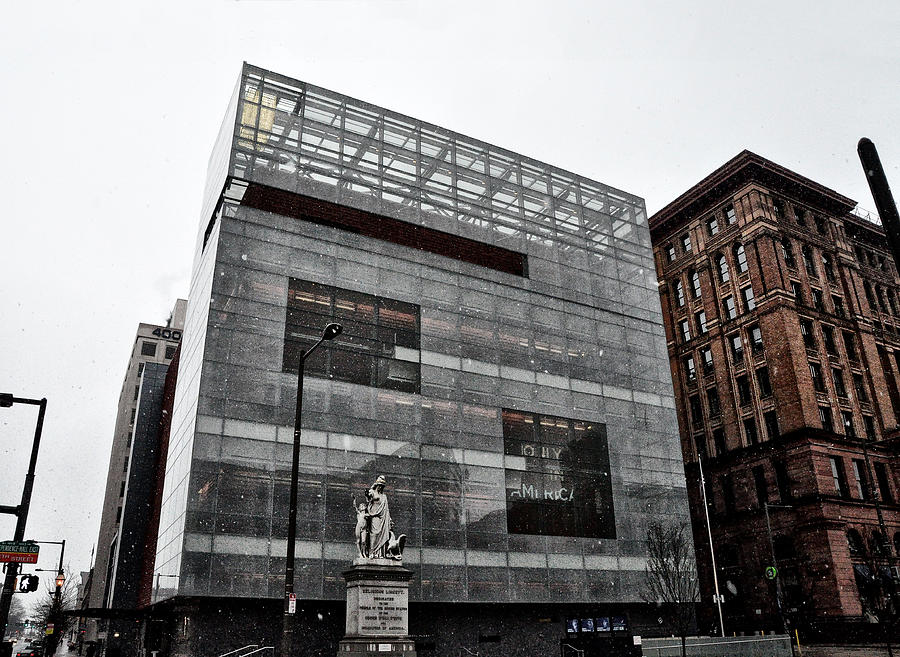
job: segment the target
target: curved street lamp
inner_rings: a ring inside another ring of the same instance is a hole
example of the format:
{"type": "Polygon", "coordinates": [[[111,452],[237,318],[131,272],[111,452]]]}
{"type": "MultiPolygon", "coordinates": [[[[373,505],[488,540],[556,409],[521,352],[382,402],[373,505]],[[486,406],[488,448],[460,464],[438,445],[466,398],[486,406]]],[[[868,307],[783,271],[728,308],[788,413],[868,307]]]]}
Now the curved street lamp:
{"type": "Polygon", "coordinates": [[[286,562],[285,571],[285,592],[281,648],[280,657],[288,657],[292,654],[293,646],[294,619],[296,599],[294,595],[294,572],[298,484],[299,459],[301,428],[302,400],[305,361],[324,341],[329,341],[341,334],[343,327],[338,323],[329,323],[324,329],[322,336],[314,345],[300,356],[298,367],[298,382],[297,386],[290,491],[286,562]]]}

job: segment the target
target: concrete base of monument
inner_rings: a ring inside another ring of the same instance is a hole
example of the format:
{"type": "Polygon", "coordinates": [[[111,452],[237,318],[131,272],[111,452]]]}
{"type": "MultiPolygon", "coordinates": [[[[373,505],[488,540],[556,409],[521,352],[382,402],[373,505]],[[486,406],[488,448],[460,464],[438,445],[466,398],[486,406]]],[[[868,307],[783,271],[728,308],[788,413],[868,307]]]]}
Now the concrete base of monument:
{"type": "Polygon", "coordinates": [[[386,657],[391,654],[415,657],[415,642],[408,637],[409,615],[409,581],[414,574],[395,560],[381,559],[369,560],[357,559],[349,569],[343,573],[347,588],[345,636],[339,645],[339,657],[355,657],[365,655],[386,657]]]}

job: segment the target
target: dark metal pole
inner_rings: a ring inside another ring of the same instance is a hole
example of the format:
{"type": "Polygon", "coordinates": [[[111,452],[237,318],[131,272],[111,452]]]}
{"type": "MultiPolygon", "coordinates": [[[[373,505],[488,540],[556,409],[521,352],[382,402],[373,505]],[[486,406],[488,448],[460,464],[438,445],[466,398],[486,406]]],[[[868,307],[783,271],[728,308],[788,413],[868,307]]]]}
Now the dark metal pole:
{"type": "Polygon", "coordinates": [[[296,403],[292,459],[291,479],[289,505],[289,521],[287,539],[287,548],[285,574],[285,588],[281,650],[280,657],[289,657],[292,653],[293,644],[294,616],[289,607],[290,596],[294,592],[296,527],[299,463],[302,405],[304,377],[304,369],[306,357],[313,349],[301,355],[298,368],[298,382],[296,396],[296,403]]]}
{"type": "Polygon", "coordinates": [[[784,505],[771,505],[766,501],[764,505],[767,527],[767,531],[769,540],[772,559],[772,565],[775,570],[776,600],[777,608],[782,624],[783,630],[790,640],[789,632],[786,619],[783,610],[782,597],[782,593],[780,581],[780,576],[777,570],[777,563],[775,554],[773,538],[771,528],[769,512],[769,506],[775,506],[781,508],[791,508],[784,505]]]}
{"type": "Polygon", "coordinates": [[[290,609],[290,598],[294,591],[296,526],[300,445],[302,405],[305,360],[326,340],[331,340],[342,332],[342,325],[330,322],[325,328],[322,337],[308,350],[300,356],[298,368],[298,380],[296,400],[289,507],[289,524],[288,529],[285,574],[285,592],[280,657],[290,657],[293,653],[294,616],[296,611],[290,609]]]}
{"type": "MultiPolygon", "coordinates": [[[[35,476],[35,471],[46,407],[47,401],[45,397],[39,400],[12,397],[11,402],[38,405],[39,409],[28,471],[24,483],[21,501],[16,512],[17,521],[13,541],[23,541],[35,476]]],[[[0,601],[0,638],[5,635],[8,622],[8,617],[16,580],[19,570],[19,565],[13,562],[8,564],[0,601]]]]}

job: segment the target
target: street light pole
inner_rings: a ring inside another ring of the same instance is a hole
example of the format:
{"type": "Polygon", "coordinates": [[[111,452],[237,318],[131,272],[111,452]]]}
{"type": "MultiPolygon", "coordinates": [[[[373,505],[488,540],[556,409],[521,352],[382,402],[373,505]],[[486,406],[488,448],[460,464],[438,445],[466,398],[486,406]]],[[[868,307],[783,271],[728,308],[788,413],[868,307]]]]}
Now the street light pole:
{"type": "MultiPolygon", "coordinates": [[[[34,405],[39,407],[31,454],[20,503],[17,507],[0,507],[0,513],[8,513],[18,516],[13,540],[18,542],[24,539],[25,529],[29,510],[35,475],[35,471],[47,402],[46,397],[39,400],[16,397],[8,393],[1,393],[0,398],[0,407],[10,407],[15,403],[34,405]]],[[[7,570],[0,598],[0,637],[5,636],[10,608],[16,580],[19,570],[19,563],[12,562],[7,565],[7,570]]]]}
{"type": "Polygon", "coordinates": [[[282,635],[280,657],[291,657],[293,650],[293,642],[295,606],[291,604],[294,590],[296,526],[298,487],[300,441],[301,433],[302,400],[304,379],[304,369],[307,358],[326,340],[330,341],[342,332],[342,324],[329,323],[325,328],[321,337],[313,346],[300,356],[298,367],[298,382],[297,386],[291,474],[285,579],[285,590],[282,635]]]}
{"type": "Polygon", "coordinates": [[[715,596],[720,622],[720,632],[722,637],[725,638],[724,624],[722,606],[723,597],[719,591],[715,559],[707,499],[706,494],[705,480],[703,472],[702,460],[698,454],[698,461],[700,476],[701,491],[702,495],[709,540],[711,561],[714,582],[715,596]]]}
{"type": "Polygon", "coordinates": [[[781,581],[779,576],[775,553],[770,521],[769,507],[790,509],[794,507],[787,505],[770,504],[766,501],[764,505],[767,526],[767,530],[771,553],[772,560],[772,564],[775,569],[776,599],[777,607],[785,634],[789,635],[786,618],[783,611],[781,581]]]}

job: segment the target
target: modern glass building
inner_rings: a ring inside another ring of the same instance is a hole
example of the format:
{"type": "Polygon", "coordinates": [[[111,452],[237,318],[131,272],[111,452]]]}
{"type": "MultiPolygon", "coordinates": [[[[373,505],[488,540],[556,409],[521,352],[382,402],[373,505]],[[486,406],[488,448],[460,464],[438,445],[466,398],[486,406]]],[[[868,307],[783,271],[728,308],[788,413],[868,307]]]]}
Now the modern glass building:
{"type": "Polygon", "coordinates": [[[626,615],[637,629],[645,620],[643,602],[646,529],[651,521],[688,521],[689,516],[670,374],[644,200],[633,195],[480,141],[320,88],[245,64],[210,160],[178,376],[157,550],[154,600],[175,610],[178,645],[210,639],[228,649],[277,632],[285,566],[290,461],[299,353],[316,340],[327,322],[340,321],[345,331],[307,363],[304,395],[296,585],[302,609],[339,636],[344,584],[341,574],[355,555],[353,497],[360,498],[377,475],[384,475],[395,528],[409,537],[403,563],[412,570],[410,627],[423,654],[446,654],[452,646],[510,653],[510,640],[558,649],[566,615],[626,615]],[[222,613],[230,603],[246,612],[222,613]]]}

